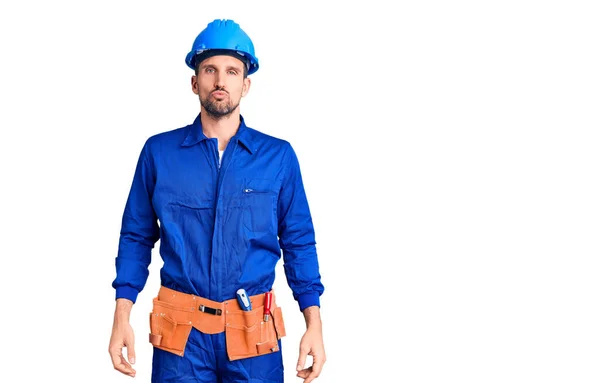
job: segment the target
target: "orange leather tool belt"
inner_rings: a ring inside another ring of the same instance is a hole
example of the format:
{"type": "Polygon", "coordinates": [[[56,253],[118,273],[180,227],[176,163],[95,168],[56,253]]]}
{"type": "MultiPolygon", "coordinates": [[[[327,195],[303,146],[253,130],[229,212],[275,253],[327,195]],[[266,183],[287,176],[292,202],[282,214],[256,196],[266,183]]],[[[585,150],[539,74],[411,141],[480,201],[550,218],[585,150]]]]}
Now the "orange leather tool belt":
{"type": "Polygon", "coordinates": [[[264,294],[251,296],[252,311],[244,311],[240,307],[236,298],[222,302],[217,302],[198,296],[180,292],[161,286],[157,297],[153,298],[153,309],[150,315],[150,343],[155,347],[178,355],[183,356],[189,335],[193,326],[199,331],[208,334],[215,334],[225,331],[227,352],[230,360],[234,360],[256,356],[279,351],[278,340],[285,336],[285,330],[281,308],[276,305],[274,293],[272,299],[271,313],[266,323],[263,319],[264,301],[264,294]]]}

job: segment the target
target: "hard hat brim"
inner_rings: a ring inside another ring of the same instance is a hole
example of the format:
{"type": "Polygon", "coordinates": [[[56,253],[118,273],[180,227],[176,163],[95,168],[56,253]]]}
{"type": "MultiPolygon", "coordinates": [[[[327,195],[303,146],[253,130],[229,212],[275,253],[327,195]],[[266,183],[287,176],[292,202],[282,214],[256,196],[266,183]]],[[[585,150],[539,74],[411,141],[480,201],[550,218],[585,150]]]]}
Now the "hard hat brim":
{"type": "Polygon", "coordinates": [[[202,60],[218,55],[228,55],[236,58],[242,61],[247,66],[249,75],[254,73],[259,69],[258,60],[253,56],[246,52],[227,49],[206,49],[197,51],[191,50],[186,56],[185,62],[190,69],[195,70],[199,59],[202,60]]]}

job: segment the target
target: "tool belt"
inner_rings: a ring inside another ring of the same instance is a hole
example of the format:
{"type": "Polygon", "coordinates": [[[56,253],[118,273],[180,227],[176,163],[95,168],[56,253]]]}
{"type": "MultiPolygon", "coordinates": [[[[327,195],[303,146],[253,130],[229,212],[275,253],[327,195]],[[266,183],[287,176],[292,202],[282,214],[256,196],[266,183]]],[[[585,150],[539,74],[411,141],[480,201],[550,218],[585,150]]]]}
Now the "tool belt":
{"type": "Polygon", "coordinates": [[[247,312],[241,309],[236,299],[218,302],[194,295],[180,292],[161,286],[157,297],[153,298],[153,308],[150,314],[150,330],[149,341],[155,347],[178,355],[183,357],[189,335],[193,326],[202,333],[213,334],[225,332],[226,346],[229,360],[236,360],[270,353],[279,351],[278,340],[285,336],[285,330],[281,308],[276,305],[274,293],[270,313],[267,323],[263,319],[264,305],[264,294],[251,296],[252,310],[247,312]]]}

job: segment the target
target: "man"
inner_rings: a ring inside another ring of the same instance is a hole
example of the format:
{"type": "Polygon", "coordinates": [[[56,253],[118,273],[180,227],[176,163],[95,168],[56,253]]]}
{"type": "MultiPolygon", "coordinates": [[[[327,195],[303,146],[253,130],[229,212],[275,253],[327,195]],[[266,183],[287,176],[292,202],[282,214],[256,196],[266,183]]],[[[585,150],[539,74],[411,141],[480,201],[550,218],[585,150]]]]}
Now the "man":
{"type": "Polygon", "coordinates": [[[286,279],[305,318],[307,329],[301,341],[296,375],[307,383],[319,376],[325,360],[320,313],[320,297],[324,290],[319,271],[312,221],[296,154],[289,143],[248,127],[240,112],[240,101],[249,91],[252,80],[247,76],[259,70],[253,43],[245,32],[233,20],[214,20],[196,38],[185,62],[195,73],[191,79],[192,90],[200,98],[200,112],[191,125],[154,135],[145,142],[140,154],[123,216],[113,286],[116,290],[116,306],[109,351],[115,369],[134,378],[135,351],[133,330],[129,322],[131,309],[147,280],[152,248],[160,238],[160,252],[164,265],[160,272],[161,286],[150,315],[150,342],[154,345],[152,382],[283,382],[281,339],[285,332],[281,311],[271,290],[275,277],[275,267],[282,253],[286,279]],[[312,366],[304,368],[308,354],[313,358],[312,366]],[[127,347],[127,357],[123,356],[122,348],[127,347]]]}

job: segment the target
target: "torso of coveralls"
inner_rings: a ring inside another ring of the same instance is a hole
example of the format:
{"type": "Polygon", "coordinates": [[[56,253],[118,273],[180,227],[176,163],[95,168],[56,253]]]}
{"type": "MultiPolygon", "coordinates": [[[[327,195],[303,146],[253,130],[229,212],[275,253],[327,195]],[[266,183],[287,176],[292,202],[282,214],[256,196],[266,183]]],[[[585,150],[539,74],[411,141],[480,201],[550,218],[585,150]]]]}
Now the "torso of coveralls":
{"type": "MultiPolygon", "coordinates": [[[[152,204],[160,224],[160,252],[164,265],[161,270],[161,284],[173,289],[219,301],[234,298],[237,290],[242,287],[251,295],[262,293],[271,289],[275,278],[275,267],[280,258],[281,250],[278,242],[277,201],[283,175],[283,164],[282,147],[278,139],[260,140],[258,146],[250,148],[235,135],[228,143],[219,166],[218,142],[216,138],[205,138],[192,145],[168,148],[164,151],[168,156],[155,155],[154,160],[156,182],[152,199],[152,204]]],[[[165,140],[164,145],[180,145],[181,140],[165,140]]],[[[244,126],[246,135],[263,135],[244,126]]]]}

